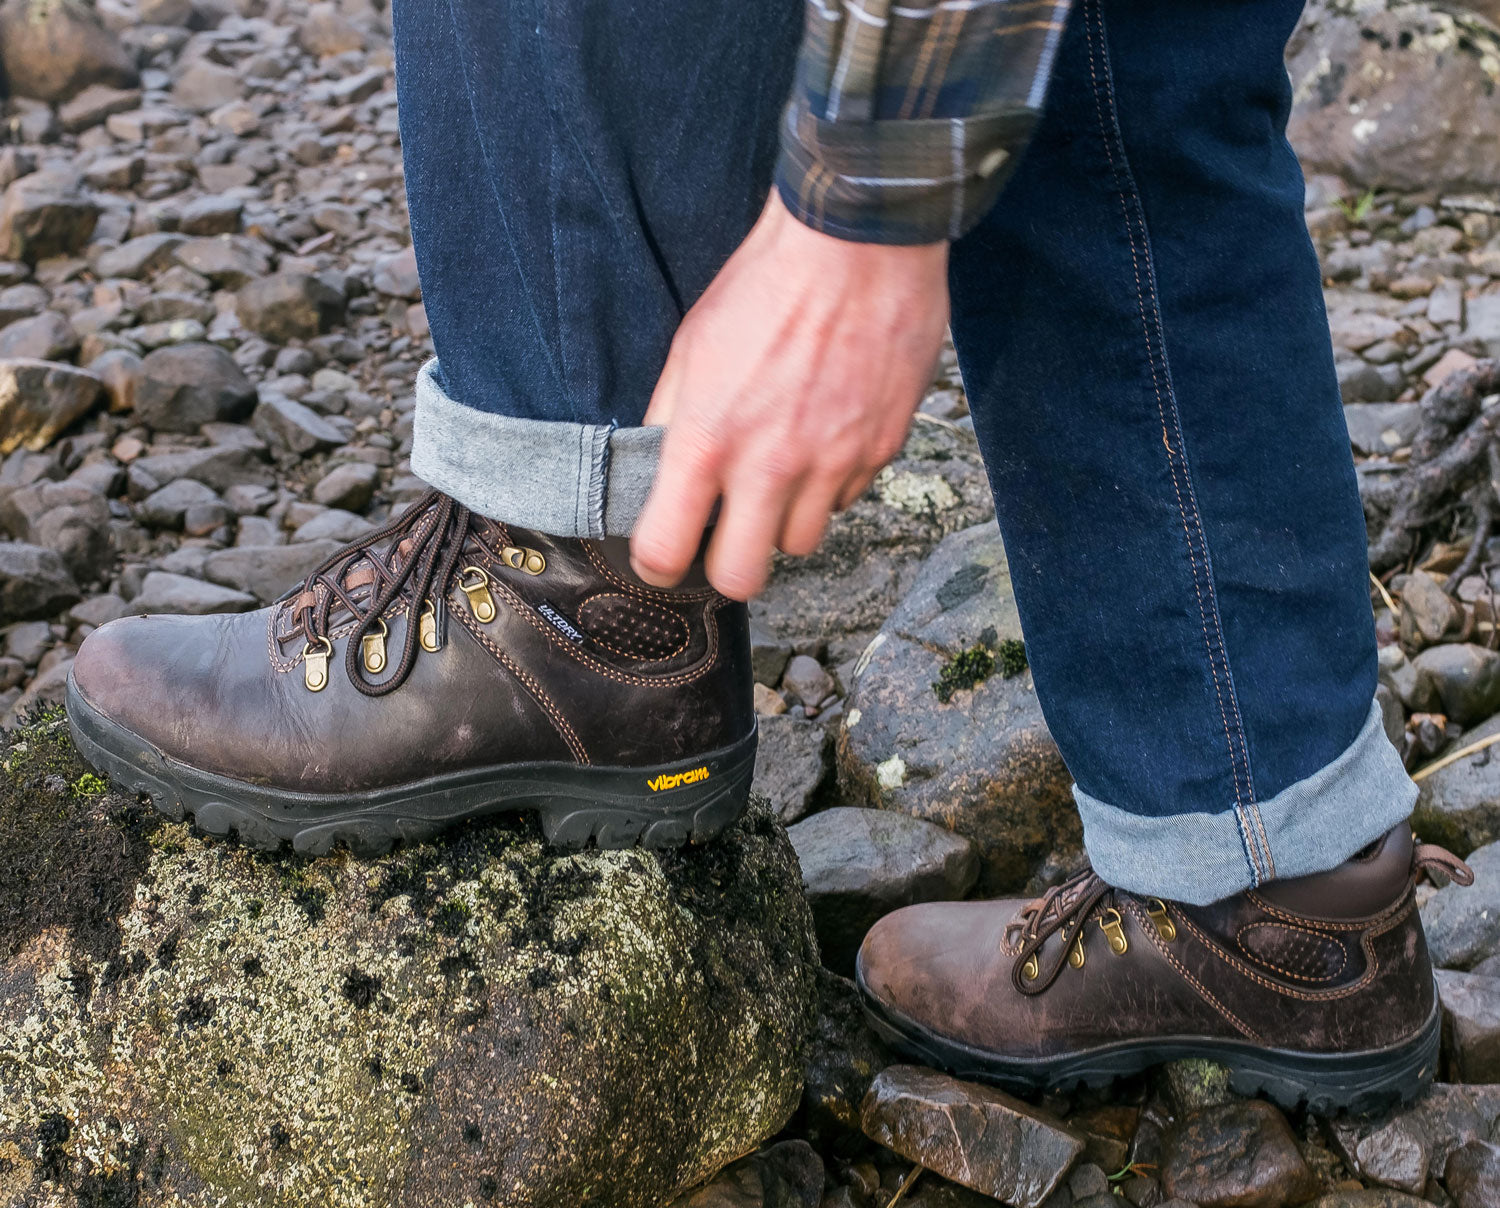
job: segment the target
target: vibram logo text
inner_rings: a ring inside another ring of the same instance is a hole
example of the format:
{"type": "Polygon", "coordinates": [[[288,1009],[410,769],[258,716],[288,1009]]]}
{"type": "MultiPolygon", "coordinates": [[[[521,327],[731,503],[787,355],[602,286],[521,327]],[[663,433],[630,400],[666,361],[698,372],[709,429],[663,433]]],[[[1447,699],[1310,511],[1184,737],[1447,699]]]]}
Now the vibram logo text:
{"type": "Polygon", "coordinates": [[[648,786],[653,792],[660,792],[709,779],[710,773],[706,766],[702,766],[685,772],[668,774],[664,773],[649,781],[648,786]]]}

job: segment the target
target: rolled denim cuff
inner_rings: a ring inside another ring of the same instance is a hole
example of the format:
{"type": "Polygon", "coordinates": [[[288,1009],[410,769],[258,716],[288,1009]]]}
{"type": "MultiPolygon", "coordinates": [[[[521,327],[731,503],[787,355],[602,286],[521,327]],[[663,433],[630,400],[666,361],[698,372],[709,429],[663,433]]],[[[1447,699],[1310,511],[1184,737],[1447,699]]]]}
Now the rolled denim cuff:
{"type": "Polygon", "coordinates": [[[1205,905],[1266,882],[1326,871],[1339,865],[1411,815],[1418,792],[1386,734],[1377,701],[1356,739],[1334,761],[1265,801],[1232,807],[1222,812],[1149,817],[1128,813],[1074,788],[1083,823],[1085,846],[1096,871],[1107,883],[1133,893],[1205,905]]]}
{"type": "Polygon", "coordinates": [[[511,417],[472,408],[449,397],[438,384],[431,360],[417,377],[411,467],[414,474],[485,517],[561,537],[629,537],[654,480],[664,428],[627,427],[511,417]]]}

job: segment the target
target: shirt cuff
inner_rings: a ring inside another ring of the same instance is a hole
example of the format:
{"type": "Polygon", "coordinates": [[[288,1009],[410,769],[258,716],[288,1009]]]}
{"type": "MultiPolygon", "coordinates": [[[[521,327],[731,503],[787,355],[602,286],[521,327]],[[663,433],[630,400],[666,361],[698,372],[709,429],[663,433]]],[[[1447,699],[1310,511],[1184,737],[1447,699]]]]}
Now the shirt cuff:
{"type": "Polygon", "coordinates": [[[956,239],[978,222],[994,203],[1037,119],[1036,111],[1030,108],[958,118],[926,119],[826,120],[814,116],[800,96],[794,96],[784,115],[775,184],[789,210],[806,225],[833,236],[853,241],[890,244],[924,244],[956,239]]]}

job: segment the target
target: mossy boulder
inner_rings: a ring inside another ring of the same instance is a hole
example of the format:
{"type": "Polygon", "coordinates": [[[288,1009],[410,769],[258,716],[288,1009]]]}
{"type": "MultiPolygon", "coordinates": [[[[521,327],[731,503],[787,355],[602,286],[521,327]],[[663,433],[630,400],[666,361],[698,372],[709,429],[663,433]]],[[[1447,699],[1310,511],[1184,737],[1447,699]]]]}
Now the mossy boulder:
{"type": "Polygon", "coordinates": [[[0,1202],[57,1207],[247,1205],[649,1208],[707,1177],[779,1129],[799,1103],[804,1049],[815,1014],[815,944],[792,847],[761,801],[719,842],[679,853],[550,853],[525,821],[494,821],[373,861],[265,856],[163,821],[85,773],[55,712],[0,740],[0,1009],[0,1202]]]}

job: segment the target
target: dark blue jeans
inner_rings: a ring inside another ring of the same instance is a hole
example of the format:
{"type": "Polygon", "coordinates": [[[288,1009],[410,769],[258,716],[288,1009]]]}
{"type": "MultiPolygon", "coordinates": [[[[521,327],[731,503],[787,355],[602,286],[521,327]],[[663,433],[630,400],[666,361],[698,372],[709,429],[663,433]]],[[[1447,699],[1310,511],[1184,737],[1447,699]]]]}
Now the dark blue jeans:
{"type": "MultiPolygon", "coordinates": [[[[1104,878],[1135,891],[1204,903],[1266,880],[1328,869],[1407,816],[1416,794],[1379,724],[1363,523],[1337,389],[1315,255],[1302,222],[1302,175],[1283,134],[1291,94],[1281,58],[1301,0],[1079,0],[1035,138],[994,211],[952,250],[953,333],[981,447],[991,477],[1040,701],[1076,782],[1089,853],[1104,878]]],[[[414,239],[438,358],[420,379],[414,470],[482,512],[565,535],[628,533],[651,476],[658,433],[638,426],[677,323],[751,225],[765,197],[800,27],[800,0],[704,0],[668,5],[609,0],[538,0],[514,5],[396,0],[397,67],[414,239]]]]}

